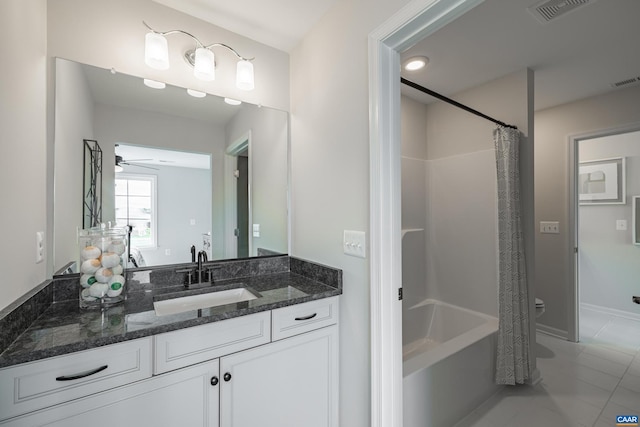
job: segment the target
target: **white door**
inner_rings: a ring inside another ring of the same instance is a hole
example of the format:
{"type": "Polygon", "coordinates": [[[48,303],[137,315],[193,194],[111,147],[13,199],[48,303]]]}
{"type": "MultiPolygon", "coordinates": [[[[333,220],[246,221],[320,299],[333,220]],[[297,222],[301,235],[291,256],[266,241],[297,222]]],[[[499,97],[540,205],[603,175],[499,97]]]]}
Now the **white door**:
{"type": "Polygon", "coordinates": [[[221,387],[220,411],[222,427],[330,427],[338,427],[338,326],[330,326],[225,357],[220,359],[221,387]]]}

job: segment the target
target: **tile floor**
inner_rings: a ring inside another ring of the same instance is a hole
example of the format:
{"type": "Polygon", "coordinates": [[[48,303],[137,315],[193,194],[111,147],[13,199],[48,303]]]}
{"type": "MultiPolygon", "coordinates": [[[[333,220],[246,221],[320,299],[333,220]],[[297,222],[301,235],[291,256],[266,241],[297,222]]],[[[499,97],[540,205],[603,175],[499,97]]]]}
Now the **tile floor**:
{"type": "Polygon", "coordinates": [[[617,317],[592,310],[583,309],[581,313],[581,343],[573,343],[541,333],[537,333],[537,366],[541,373],[542,381],[534,387],[528,386],[506,387],[462,420],[456,427],[566,427],[577,426],[610,427],[616,425],[615,415],[640,415],[640,321],[617,317]]]}

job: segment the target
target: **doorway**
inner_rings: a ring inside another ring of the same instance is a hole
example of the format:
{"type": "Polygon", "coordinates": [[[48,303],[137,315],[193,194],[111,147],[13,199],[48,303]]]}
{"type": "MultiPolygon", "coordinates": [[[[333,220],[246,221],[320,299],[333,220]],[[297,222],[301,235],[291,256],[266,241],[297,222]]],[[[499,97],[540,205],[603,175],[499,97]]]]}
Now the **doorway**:
{"type": "Polygon", "coordinates": [[[251,137],[251,131],[249,131],[229,145],[226,151],[224,163],[225,175],[224,183],[225,191],[224,250],[225,258],[244,258],[253,256],[252,234],[250,229],[252,222],[251,185],[252,170],[251,137]]]}
{"type": "Polygon", "coordinates": [[[248,197],[249,188],[248,171],[249,173],[248,149],[246,149],[237,156],[237,167],[236,171],[237,185],[237,196],[236,200],[237,206],[237,225],[236,229],[237,245],[238,250],[237,255],[238,258],[245,258],[249,257],[249,201],[248,197]]]}
{"type": "Polygon", "coordinates": [[[570,339],[583,342],[606,341],[613,345],[620,345],[616,340],[620,330],[630,326],[629,321],[640,322],[640,312],[631,297],[640,293],[635,279],[640,272],[636,260],[640,246],[640,228],[635,218],[640,212],[636,209],[639,199],[640,187],[637,183],[640,178],[640,124],[631,126],[606,130],[570,138],[572,159],[571,212],[573,239],[574,311],[571,316],[574,326],[570,339]]]}

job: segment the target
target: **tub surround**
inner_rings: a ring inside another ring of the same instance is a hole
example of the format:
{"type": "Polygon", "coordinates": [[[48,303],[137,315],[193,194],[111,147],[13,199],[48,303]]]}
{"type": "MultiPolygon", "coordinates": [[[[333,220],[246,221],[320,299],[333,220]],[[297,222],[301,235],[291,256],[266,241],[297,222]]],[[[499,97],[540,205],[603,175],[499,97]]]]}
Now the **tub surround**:
{"type": "Polygon", "coordinates": [[[186,274],[174,272],[191,264],[127,270],[127,298],[123,304],[100,310],[81,311],[78,306],[78,275],[60,276],[43,283],[0,313],[0,326],[3,331],[0,352],[0,367],[4,367],[180,329],[342,294],[342,271],[315,263],[283,255],[271,257],[214,262],[222,267],[212,270],[214,286],[185,291],[186,274]],[[164,316],[156,316],[153,305],[154,300],[190,295],[234,288],[240,285],[249,288],[263,296],[255,300],[164,316]]]}

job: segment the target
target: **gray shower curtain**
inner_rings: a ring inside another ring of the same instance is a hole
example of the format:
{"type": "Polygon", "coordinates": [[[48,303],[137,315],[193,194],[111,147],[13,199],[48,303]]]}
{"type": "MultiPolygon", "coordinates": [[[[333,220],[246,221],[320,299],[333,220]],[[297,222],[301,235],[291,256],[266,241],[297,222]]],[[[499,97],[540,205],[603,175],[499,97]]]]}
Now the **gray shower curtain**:
{"type": "Polygon", "coordinates": [[[494,138],[497,172],[499,279],[499,322],[496,373],[496,384],[523,384],[529,376],[529,309],[521,210],[519,164],[519,154],[520,132],[516,129],[501,127],[494,130],[494,138]]]}

